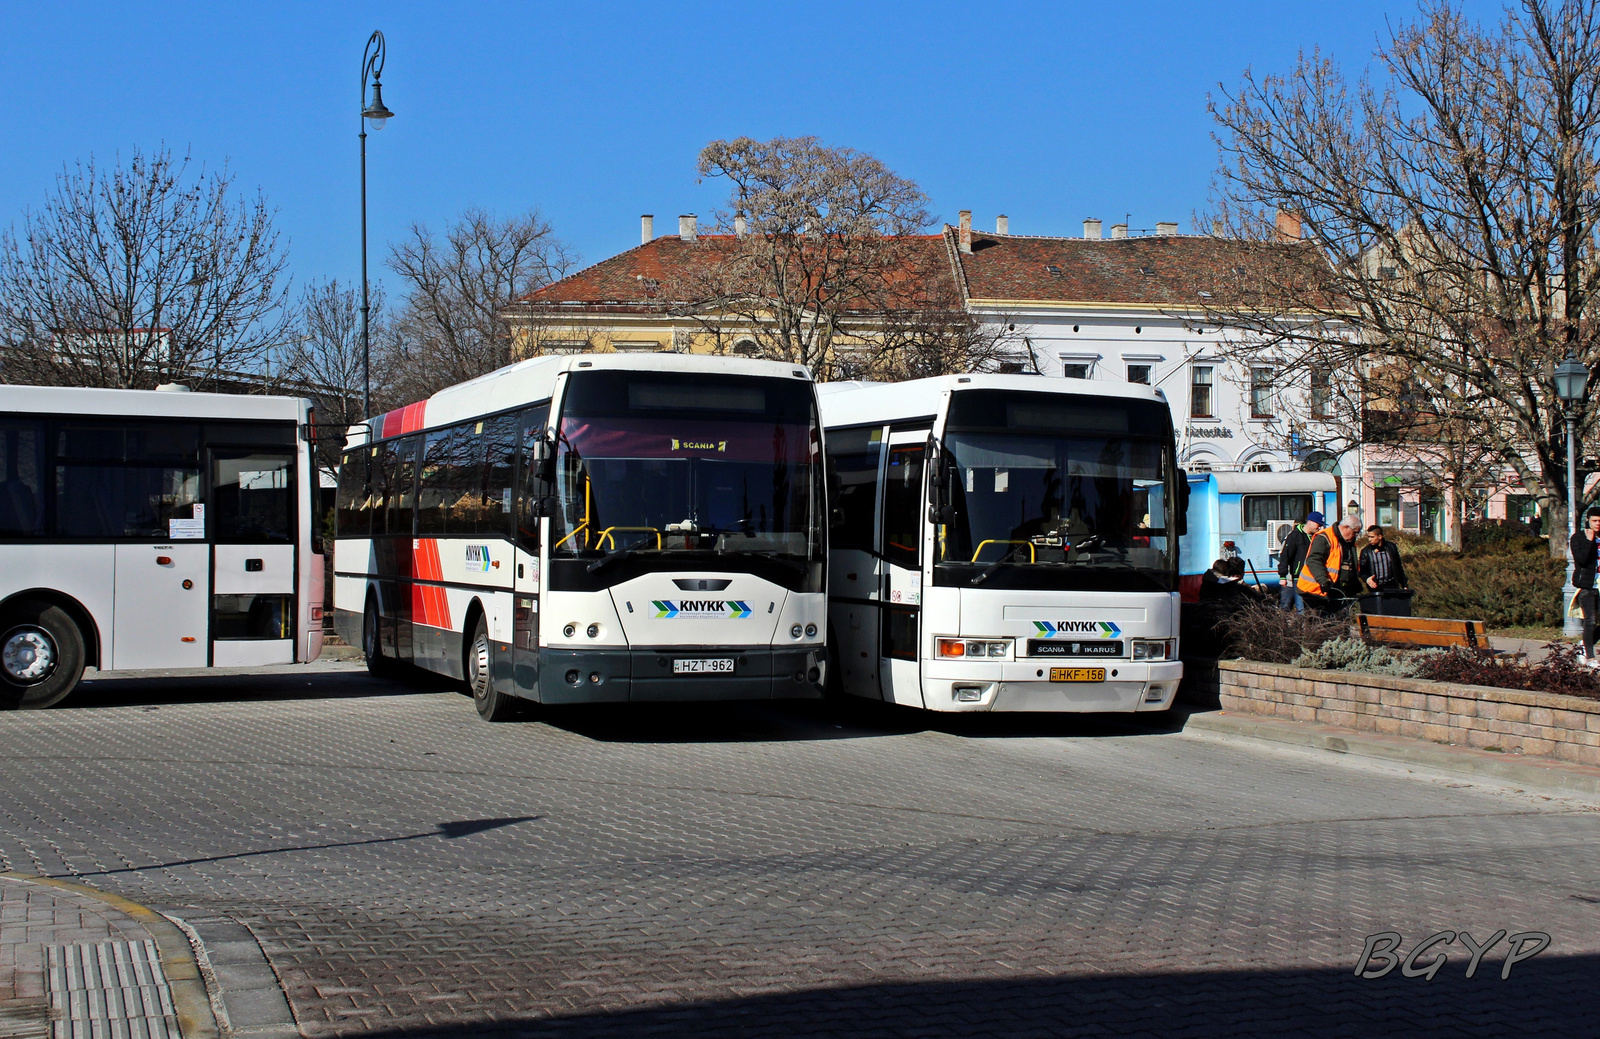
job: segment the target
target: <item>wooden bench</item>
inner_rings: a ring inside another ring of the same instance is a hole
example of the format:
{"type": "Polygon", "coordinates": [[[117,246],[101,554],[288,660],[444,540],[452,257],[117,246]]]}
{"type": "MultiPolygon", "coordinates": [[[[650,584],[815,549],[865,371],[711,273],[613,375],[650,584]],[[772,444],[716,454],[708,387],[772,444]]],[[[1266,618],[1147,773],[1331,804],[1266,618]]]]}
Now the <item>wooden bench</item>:
{"type": "Polygon", "coordinates": [[[1457,647],[1487,651],[1491,649],[1484,622],[1480,620],[1463,620],[1384,616],[1363,614],[1356,618],[1363,641],[1423,647],[1457,647]]]}

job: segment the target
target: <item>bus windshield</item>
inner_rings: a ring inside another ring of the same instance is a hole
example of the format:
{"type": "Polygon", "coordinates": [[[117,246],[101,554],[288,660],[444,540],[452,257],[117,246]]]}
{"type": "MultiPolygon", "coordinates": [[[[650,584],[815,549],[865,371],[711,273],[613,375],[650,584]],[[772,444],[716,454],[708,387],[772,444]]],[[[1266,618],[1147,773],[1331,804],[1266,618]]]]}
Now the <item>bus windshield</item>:
{"type": "Polygon", "coordinates": [[[675,567],[701,560],[760,557],[801,572],[820,571],[822,545],[818,526],[821,504],[816,468],[819,433],[811,383],[794,380],[670,373],[597,371],[572,373],[564,395],[557,439],[556,488],[559,505],[552,526],[551,557],[588,560],[587,569],[595,573],[617,561],[654,557],[671,558],[675,567]]]}
{"type": "Polygon", "coordinates": [[[1174,472],[1169,419],[1160,403],[1059,394],[1001,394],[995,391],[967,391],[953,395],[942,460],[943,494],[951,507],[936,543],[936,562],[962,571],[962,582],[1011,584],[1000,571],[1033,570],[1021,583],[1028,587],[1099,588],[1120,583],[1104,574],[1136,574],[1131,586],[1165,588],[1172,583],[1175,539],[1168,529],[1168,505],[1174,472]]]}

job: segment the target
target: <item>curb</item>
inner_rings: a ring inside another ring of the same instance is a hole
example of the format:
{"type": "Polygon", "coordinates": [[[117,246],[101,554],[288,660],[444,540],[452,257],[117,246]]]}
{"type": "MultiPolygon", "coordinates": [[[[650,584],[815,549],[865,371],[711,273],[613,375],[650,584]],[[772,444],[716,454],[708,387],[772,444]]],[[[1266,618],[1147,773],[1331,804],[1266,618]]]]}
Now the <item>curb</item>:
{"type": "Polygon", "coordinates": [[[59,889],[106,904],[141,924],[154,941],[161,958],[161,967],[169,988],[183,1039],[220,1039],[220,1032],[193,948],[187,936],[175,925],[156,911],[127,899],[85,885],[57,879],[8,871],[0,873],[0,877],[59,889]]]}
{"type": "Polygon", "coordinates": [[[1191,714],[1183,723],[1183,730],[1235,736],[1380,759],[1508,782],[1550,793],[1600,800],[1600,768],[1496,753],[1451,744],[1437,745],[1410,739],[1317,724],[1270,719],[1221,711],[1191,714]]]}

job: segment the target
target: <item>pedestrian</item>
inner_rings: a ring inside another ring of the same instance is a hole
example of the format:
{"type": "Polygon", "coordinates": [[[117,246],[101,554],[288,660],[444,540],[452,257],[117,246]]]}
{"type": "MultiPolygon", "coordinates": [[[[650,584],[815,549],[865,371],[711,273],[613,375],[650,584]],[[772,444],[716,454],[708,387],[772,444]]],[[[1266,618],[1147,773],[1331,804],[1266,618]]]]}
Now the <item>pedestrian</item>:
{"type": "Polygon", "coordinates": [[[1358,562],[1358,549],[1355,542],[1361,528],[1359,515],[1352,513],[1342,517],[1334,531],[1341,544],[1341,555],[1336,585],[1339,590],[1346,598],[1355,599],[1362,593],[1361,581],[1357,574],[1358,562]]]}
{"type": "Polygon", "coordinates": [[[1359,551],[1357,575],[1363,587],[1363,596],[1369,590],[1380,593],[1377,600],[1381,604],[1382,592],[1404,590],[1409,588],[1397,544],[1385,541],[1380,525],[1374,524],[1366,529],[1368,543],[1359,551]]]}
{"type": "Polygon", "coordinates": [[[1542,527],[1542,518],[1536,513],[1528,519],[1527,525],[1532,536],[1536,538],[1541,537],[1542,527]]]}
{"type": "Polygon", "coordinates": [[[1569,545],[1573,566],[1572,583],[1578,591],[1577,598],[1583,619],[1583,653],[1586,664],[1592,668],[1598,666],[1594,654],[1597,608],[1596,578],[1600,544],[1600,509],[1592,509],[1587,513],[1585,527],[1572,535],[1569,545]]]}
{"type": "Polygon", "coordinates": [[[1336,613],[1345,610],[1359,588],[1355,574],[1354,532],[1360,522],[1355,516],[1347,515],[1334,527],[1325,527],[1311,538],[1296,584],[1305,602],[1325,612],[1336,613]]]}
{"type": "Polygon", "coordinates": [[[1304,612],[1305,603],[1296,584],[1296,578],[1303,563],[1311,538],[1324,527],[1325,519],[1322,513],[1313,511],[1308,513],[1304,521],[1294,527],[1286,537],[1279,551],[1278,569],[1280,608],[1304,612]]]}

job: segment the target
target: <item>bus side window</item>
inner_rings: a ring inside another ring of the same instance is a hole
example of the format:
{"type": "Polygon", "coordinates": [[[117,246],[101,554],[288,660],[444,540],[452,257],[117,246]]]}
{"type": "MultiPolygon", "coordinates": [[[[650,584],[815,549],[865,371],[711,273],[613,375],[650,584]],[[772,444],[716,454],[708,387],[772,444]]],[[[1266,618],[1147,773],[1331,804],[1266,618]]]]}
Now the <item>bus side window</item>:
{"type": "Polygon", "coordinates": [[[890,450],[884,490],[883,535],[883,554],[892,564],[911,569],[919,569],[921,536],[925,507],[922,493],[925,444],[894,446],[890,450]]]}
{"type": "Polygon", "coordinates": [[[835,516],[830,536],[830,548],[872,551],[874,547],[874,528],[877,484],[882,445],[881,428],[843,430],[827,436],[827,455],[828,483],[833,496],[830,504],[835,516]]]}
{"type": "Polygon", "coordinates": [[[452,430],[444,429],[428,432],[423,442],[419,479],[416,533],[420,535],[440,535],[449,533],[447,516],[455,500],[453,485],[452,430]]]}
{"type": "Polygon", "coordinates": [[[26,537],[44,535],[44,457],[45,435],[43,421],[7,420],[0,423],[0,537],[26,537]]]}
{"type": "Polygon", "coordinates": [[[336,535],[344,537],[368,537],[371,532],[371,515],[362,508],[368,493],[367,485],[370,481],[368,471],[369,449],[364,447],[343,454],[339,471],[336,502],[336,535]]]}
{"type": "Polygon", "coordinates": [[[512,415],[503,415],[484,422],[483,439],[484,460],[480,485],[477,489],[480,513],[478,533],[509,537],[512,533],[513,489],[519,417],[512,415]]]}
{"type": "Polygon", "coordinates": [[[412,536],[414,532],[414,509],[416,497],[415,478],[415,463],[419,438],[410,437],[394,443],[386,505],[386,533],[393,535],[412,536]]]}

